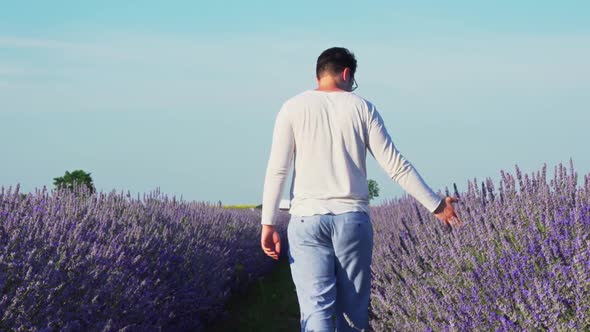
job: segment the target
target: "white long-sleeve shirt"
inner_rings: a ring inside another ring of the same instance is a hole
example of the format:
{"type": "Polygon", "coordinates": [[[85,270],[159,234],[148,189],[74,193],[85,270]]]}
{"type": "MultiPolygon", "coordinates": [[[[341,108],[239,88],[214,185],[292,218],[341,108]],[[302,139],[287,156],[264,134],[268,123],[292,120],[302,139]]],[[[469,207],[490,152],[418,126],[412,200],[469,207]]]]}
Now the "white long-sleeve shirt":
{"type": "Polygon", "coordinates": [[[264,182],[261,224],[274,225],[285,183],[294,157],[294,170],[290,192],[291,207],[289,213],[298,216],[307,216],[330,213],[337,214],[352,211],[364,211],[369,213],[369,196],[366,172],[366,155],[367,149],[387,174],[407,192],[419,201],[428,211],[433,212],[443,200],[424,181],[411,163],[402,156],[395,146],[387,131],[382,118],[373,104],[365,99],[351,92],[341,91],[330,92],[314,90],[307,90],[287,100],[276,115],[271,148],[264,182]]]}

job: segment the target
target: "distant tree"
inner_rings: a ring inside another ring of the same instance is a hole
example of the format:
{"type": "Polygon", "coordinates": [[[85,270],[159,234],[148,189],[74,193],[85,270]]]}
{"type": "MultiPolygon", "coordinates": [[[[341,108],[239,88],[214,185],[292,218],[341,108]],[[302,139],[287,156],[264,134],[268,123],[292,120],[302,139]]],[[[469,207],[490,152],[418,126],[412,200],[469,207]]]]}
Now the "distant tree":
{"type": "Polygon", "coordinates": [[[375,180],[371,179],[368,180],[369,194],[369,200],[371,200],[379,196],[379,189],[378,184],[375,180]]]}
{"type": "Polygon", "coordinates": [[[85,186],[91,191],[89,192],[94,192],[95,190],[92,179],[90,175],[92,173],[87,173],[82,170],[76,170],[72,172],[66,171],[64,176],[54,178],[54,184],[57,189],[64,188],[64,187],[73,190],[75,182],[79,184],[87,185],[85,186]]]}

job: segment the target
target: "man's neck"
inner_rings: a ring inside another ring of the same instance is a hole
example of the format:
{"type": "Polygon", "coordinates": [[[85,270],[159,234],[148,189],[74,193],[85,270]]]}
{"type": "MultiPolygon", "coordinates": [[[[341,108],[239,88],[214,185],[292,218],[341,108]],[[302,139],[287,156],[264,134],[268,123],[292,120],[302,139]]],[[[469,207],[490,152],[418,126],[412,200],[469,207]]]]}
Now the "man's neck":
{"type": "Polygon", "coordinates": [[[336,87],[334,88],[325,88],[319,87],[315,89],[316,91],[333,92],[344,92],[347,91],[336,87]]]}
{"type": "Polygon", "coordinates": [[[335,84],[319,84],[317,88],[314,90],[319,91],[331,92],[348,91],[343,89],[342,89],[335,84]]]}
{"type": "Polygon", "coordinates": [[[318,91],[335,92],[344,91],[348,91],[339,87],[336,81],[332,79],[325,77],[323,78],[318,83],[318,87],[314,90],[318,91]]]}

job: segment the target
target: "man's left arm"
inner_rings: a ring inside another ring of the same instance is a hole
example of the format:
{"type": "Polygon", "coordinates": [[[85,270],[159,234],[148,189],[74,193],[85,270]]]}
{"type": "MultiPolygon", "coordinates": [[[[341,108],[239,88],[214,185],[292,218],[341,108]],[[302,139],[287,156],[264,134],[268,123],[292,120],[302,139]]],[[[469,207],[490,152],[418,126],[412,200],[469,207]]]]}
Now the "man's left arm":
{"type": "Polygon", "coordinates": [[[278,212],[280,200],[285,186],[286,178],[289,173],[295,147],[295,143],[292,125],[288,117],[288,113],[284,105],[276,116],[270,153],[267,166],[264,184],[262,204],[262,213],[261,224],[266,225],[273,225],[277,224],[276,217],[278,212]]]}
{"type": "Polygon", "coordinates": [[[421,203],[430,212],[435,212],[444,200],[430,188],[412,164],[402,155],[393,142],[382,117],[373,104],[370,104],[369,111],[367,146],[369,151],[393,181],[397,182],[402,188],[421,203]]]}

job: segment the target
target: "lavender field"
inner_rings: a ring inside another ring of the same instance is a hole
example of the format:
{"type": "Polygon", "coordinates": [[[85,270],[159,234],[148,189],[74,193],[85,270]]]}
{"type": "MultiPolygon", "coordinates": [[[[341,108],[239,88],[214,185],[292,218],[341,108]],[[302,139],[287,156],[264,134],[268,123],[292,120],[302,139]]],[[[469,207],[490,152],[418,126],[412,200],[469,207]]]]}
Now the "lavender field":
{"type": "MultiPolygon", "coordinates": [[[[238,292],[251,280],[270,271],[275,263],[260,250],[259,211],[222,209],[205,203],[177,201],[155,191],[140,198],[113,192],[89,194],[84,186],[75,188],[74,192],[41,190],[25,196],[19,193],[19,186],[0,190],[0,331],[14,330],[23,331],[199,331],[211,321],[223,317],[222,306],[231,294],[238,292]]],[[[279,230],[286,239],[286,227],[279,230]]]]}
{"type": "Polygon", "coordinates": [[[501,171],[501,182],[496,186],[489,178],[479,186],[477,179],[469,180],[467,193],[455,192],[461,203],[455,205],[464,225],[458,229],[448,229],[410,198],[399,199],[373,209],[375,236],[375,248],[373,259],[372,327],[377,331],[590,331],[590,174],[585,175],[581,186],[577,186],[577,175],[570,160],[569,169],[562,164],[556,165],[553,179],[547,180],[546,166],[530,175],[524,174],[515,165],[515,175],[501,171]]]}
{"type": "MultiPolygon", "coordinates": [[[[0,330],[35,331],[205,331],[210,322],[224,318],[223,305],[232,294],[239,294],[250,281],[269,272],[276,263],[260,249],[260,211],[224,209],[204,203],[172,200],[158,191],[134,198],[124,193],[87,193],[83,186],[73,192],[40,190],[26,195],[20,194],[18,185],[0,190],[0,330]]],[[[531,174],[522,174],[516,165],[514,175],[501,170],[501,182],[468,180],[465,191],[453,188],[460,201],[455,207],[464,224],[461,228],[449,229],[410,197],[403,197],[371,208],[375,234],[371,310],[371,327],[376,331],[590,331],[590,174],[585,175],[580,185],[571,160],[569,166],[557,165],[552,179],[547,179],[547,166],[531,174]]],[[[286,254],[288,214],[282,212],[279,227],[283,244],[282,255],[286,254]]]]}

